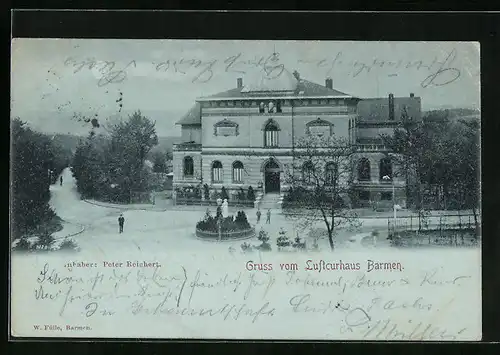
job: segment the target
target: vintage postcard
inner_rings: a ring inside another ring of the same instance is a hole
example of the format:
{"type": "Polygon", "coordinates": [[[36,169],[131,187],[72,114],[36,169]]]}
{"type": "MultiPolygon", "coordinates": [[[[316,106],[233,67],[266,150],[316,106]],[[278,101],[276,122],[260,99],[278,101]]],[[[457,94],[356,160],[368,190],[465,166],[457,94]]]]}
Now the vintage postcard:
{"type": "Polygon", "coordinates": [[[88,338],[425,341],[478,341],[482,338],[480,151],[480,47],[472,42],[235,41],[194,40],[18,39],[12,40],[11,109],[11,181],[10,336],[18,338],[88,338]]]}

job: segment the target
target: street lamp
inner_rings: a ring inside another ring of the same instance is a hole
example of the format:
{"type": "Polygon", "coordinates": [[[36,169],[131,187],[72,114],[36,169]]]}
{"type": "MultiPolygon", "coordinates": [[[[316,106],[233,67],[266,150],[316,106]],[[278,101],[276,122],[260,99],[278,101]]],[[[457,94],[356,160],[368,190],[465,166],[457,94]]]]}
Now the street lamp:
{"type": "Polygon", "coordinates": [[[396,227],[396,222],[397,214],[396,216],[397,207],[395,199],[395,186],[394,179],[389,176],[390,175],[386,175],[382,177],[383,180],[390,181],[392,180],[392,190],[393,208],[394,227],[394,232],[396,227]]]}

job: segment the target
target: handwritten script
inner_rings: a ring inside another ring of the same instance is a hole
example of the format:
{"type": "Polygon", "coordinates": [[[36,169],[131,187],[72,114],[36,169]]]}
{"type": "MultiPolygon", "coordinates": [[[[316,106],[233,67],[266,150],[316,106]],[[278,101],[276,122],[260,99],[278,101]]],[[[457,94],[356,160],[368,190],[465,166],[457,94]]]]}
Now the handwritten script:
{"type": "Polygon", "coordinates": [[[180,317],[184,319],[194,319],[195,323],[205,321],[241,324],[245,327],[257,324],[261,326],[266,324],[320,322],[322,318],[327,326],[319,330],[333,336],[357,339],[392,340],[451,340],[460,339],[462,333],[468,331],[467,327],[444,321],[447,309],[455,309],[456,297],[470,286],[470,275],[454,275],[444,274],[438,269],[425,270],[414,276],[390,274],[374,275],[362,272],[341,275],[333,273],[321,276],[301,271],[277,272],[248,272],[244,270],[216,272],[182,266],[174,268],[134,269],[93,269],[80,274],[47,263],[39,270],[32,292],[32,300],[37,309],[50,308],[56,310],[60,319],[75,317],[81,321],[96,319],[114,319],[118,322],[125,316],[137,318],[164,317],[180,317]]]}
{"type": "MultiPolygon", "coordinates": [[[[448,85],[458,80],[464,70],[471,75],[471,68],[460,68],[454,64],[458,54],[456,49],[452,49],[449,53],[440,56],[436,56],[431,60],[417,59],[407,60],[395,58],[374,58],[367,60],[349,58],[348,53],[340,51],[329,57],[301,59],[296,60],[297,66],[307,66],[323,71],[329,76],[334,69],[346,71],[354,78],[367,74],[375,70],[385,69],[390,71],[389,76],[396,76],[400,72],[412,70],[423,73],[424,77],[420,84],[423,88],[448,85]]],[[[195,57],[189,58],[171,58],[150,63],[146,63],[151,73],[167,73],[178,75],[188,76],[192,83],[207,83],[220,73],[235,73],[244,74],[255,68],[262,69],[269,79],[279,78],[286,69],[292,72],[295,68],[286,68],[282,56],[277,52],[264,56],[247,57],[241,52],[224,58],[199,59],[195,57]]],[[[74,74],[86,70],[93,70],[99,75],[98,86],[104,86],[110,84],[123,82],[137,66],[136,60],[132,60],[124,65],[118,65],[116,61],[109,61],[99,60],[94,57],[69,57],[64,62],[64,66],[72,68],[74,74]]]]}

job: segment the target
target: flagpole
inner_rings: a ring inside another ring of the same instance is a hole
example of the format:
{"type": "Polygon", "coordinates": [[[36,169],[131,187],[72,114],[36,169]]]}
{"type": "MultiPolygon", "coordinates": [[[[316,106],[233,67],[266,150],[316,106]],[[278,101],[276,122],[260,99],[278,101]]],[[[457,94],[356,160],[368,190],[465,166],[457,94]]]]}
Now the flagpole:
{"type": "Polygon", "coordinates": [[[393,204],[394,221],[394,225],[396,225],[396,208],[395,191],[395,186],[394,177],[392,177],[392,186],[393,204]]]}

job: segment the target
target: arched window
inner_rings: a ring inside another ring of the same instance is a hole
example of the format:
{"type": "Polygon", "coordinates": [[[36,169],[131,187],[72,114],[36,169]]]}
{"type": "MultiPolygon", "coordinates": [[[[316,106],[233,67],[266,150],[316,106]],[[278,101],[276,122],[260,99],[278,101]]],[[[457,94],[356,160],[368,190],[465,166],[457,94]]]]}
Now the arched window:
{"type": "Polygon", "coordinates": [[[277,125],[274,121],[269,121],[269,123],[267,123],[265,127],[264,146],[267,147],[277,147],[278,145],[278,135],[279,129],[277,125]]]}
{"type": "Polygon", "coordinates": [[[326,164],[325,169],[325,184],[331,186],[332,186],[337,184],[338,176],[338,166],[335,162],[330,162],[326,164]]]}
{"type": "Polygon", "coordinates": [[[233,183],[239,183],[243,182],[243,172],[244,168],[243,163],[239,161],[235,161],[232,166],[233,170],[232,177],[233,175],[233,183]]]}
{"type": "Polygon", "coordinates": [[[371,180],[370,173],[370,163],[368,159],[364,158],[362,158],[358,163],[358,180],[361,181],[367,181],[371,180]]]}
{"type": "Polygon", "coordinates": [[[185,178],[186,177],[192,177],[194,173],[194,165],[193,158],[189,156],[185,156],[187,157],[184,157],[183,166],[183,170],[185,178]]]}
{"type": "Polygon", "coordinates": [[[302,176],[304,183],[309,184],[313,182],[314,176],[314,167],[312,163],[310,162],[306,162],[303,164],[302,171],[302,176]]]}
{"type": "Polygon", "coordinates": [[[218,182],[222,182],[223,180],[223,167],[221,162],[219,161],[214,161],[212,164],[212,182],[216,183],[218,182]]]}
{"type": "Polygon", "coordinates": [[[379,177],[381,181],[392,181],[393,176],[392,167],[392,163],[390,159],[386,157],[380,160],[379,167],[379,177]]]}

